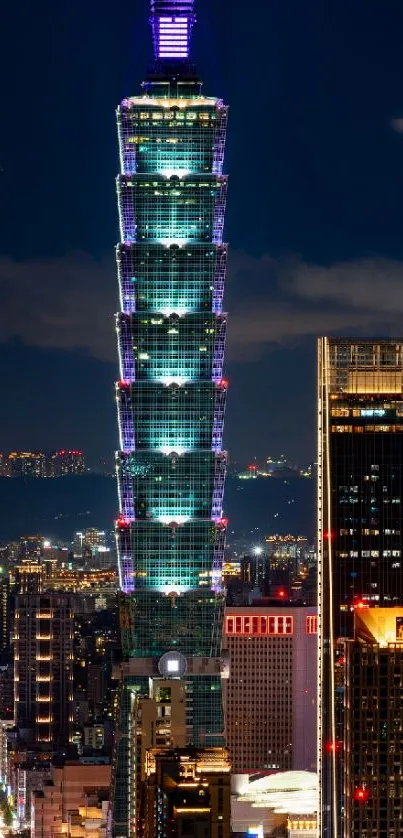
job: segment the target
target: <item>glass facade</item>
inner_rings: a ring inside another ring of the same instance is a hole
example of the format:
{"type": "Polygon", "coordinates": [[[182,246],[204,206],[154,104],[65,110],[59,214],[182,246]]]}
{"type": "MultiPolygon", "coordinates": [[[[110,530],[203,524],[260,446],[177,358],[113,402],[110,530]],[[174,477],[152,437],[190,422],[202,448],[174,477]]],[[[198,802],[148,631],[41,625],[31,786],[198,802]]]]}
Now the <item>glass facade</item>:
{"type": "Polygon", "coordinates": [[[185,678],[188,743],[199,747],[224,744],[220,664],[223,611],[222,572],[226,525],[222,512],[226,459],[222,441],[227,382],[222,378],[227,317],[222,309],[228,247],[222,242],[227,184],[223,169],[227,109],[220,99],[205,97],[195,69],[189,61],[190,36],[194,21],[193,0],[151,0],[151,14],[155,63],[140,95],[124,99],[117,111],[120,163],[117,188],[121,240],[116,249],[121,310],[116,321],[120,369],[116,392],[120,440],[117,467],[120,512],[116,528],[121,593],[120,614],[124,667],[113,774],[113,801],[110,835],[124,837],[137,832],[131,806],[129,707],[133,689],[145,694],[162,655],[176,651],[187,658],[185,678]]]}
{"type": "MultiPolygon", "coordinates": [[[[353,834],[345,819],[345,795],[354,794],[348,787],[352,755],[345,743],[346,711],[351,723],[350,699],[346,700],[346,686],[352,676],[346,665],[345,645],[355,637],[357,616],[362,609],[389,609],[403,605],[403,577],[401,567],[401,536],[403,523],[403,340],[348,340],[324,338],[319,341],[318,372],[319,390],[318,535],[319,561],[319,605],[320,675],[319,755],[321,802],[321,835],[327,838],[353,834]]],[[[379,806],[385,787],[380,780],[377,792],[379,806]]],[[[362,747],[351,733],[355,748],[362,747]]],[[[368,777],[362,776],[364,787],[368,777]]],[[[360,724],[356,716],[353,723],[360,724]]]]}

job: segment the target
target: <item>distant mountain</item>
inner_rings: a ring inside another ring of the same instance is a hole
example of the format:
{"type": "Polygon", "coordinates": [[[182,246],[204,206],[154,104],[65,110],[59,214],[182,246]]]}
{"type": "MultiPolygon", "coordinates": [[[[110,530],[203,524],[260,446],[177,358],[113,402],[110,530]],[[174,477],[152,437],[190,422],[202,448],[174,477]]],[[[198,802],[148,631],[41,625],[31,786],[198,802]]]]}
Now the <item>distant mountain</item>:
{"type": "MultiPolygon", "coordinates": [[[[70,540],[75,531],[92,526],[104,529],[112,529],[118,506],[115,478],[97,475],[88,475],[46,479],[33,478],[21,479],[0,478],[0,542],[10,541],[22,535],[39,533],[54,540],[70,540]]],[[[230,476],[226,482],[224,513],[229,519],[229,529],[234,532],[233,538],[251,537],[249,532],[258,529],[261,535],[272,533],[299,533],[314,538],[315,482],[309,479],[296,479],[292,480],[268,479],[241,480],[230,476]]]]}

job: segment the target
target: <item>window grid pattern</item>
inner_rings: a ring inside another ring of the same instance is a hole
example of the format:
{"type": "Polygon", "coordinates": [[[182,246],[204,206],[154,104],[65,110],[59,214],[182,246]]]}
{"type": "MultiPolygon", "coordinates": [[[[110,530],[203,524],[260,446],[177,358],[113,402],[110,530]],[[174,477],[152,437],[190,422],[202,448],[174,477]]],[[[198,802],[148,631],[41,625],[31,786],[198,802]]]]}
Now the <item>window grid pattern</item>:
{"type": "MultiPolygon", "coordinates": [[[[213,595],[209,587],[207,561],[204,548],[200,546],[200,552],[190,552],[191,572],[195,583],[198,587],[197,596],[193,590],[186,590],[185,582],[189,579],[189,569],[184,570],[183,580],[184,584],[180,596],[171,579],[169,563],[174,557],[172,546],[157,534],[155,541],[161,543],[162,550],[166,546],[165,557],[169,565],[161,567],[159,576],[156,575],[155,564],[150,558],[137,568],[136,573],[153,581],[153,588],[149,590],[147,597],[142,596],[130,601],[132,616],[125,626],[122,634],[123,650],[130,655],[135,648],[137,658],[159,657],[168,649],[178,649],[185,655],[203,657],[216,657],[220,655],[221,641],[220,631],[222,622],[223,596],[213,595]],[[149,632],[152,624],[153,631],[149,632]]],[[[141,523],[135,527],[141,532],[143,529],[141,523]]],[[[189,533],[184,535],[189,538],[189,533]]]]}
{"type": "Polygon", "coordinates": [[[177,312],[182,314],[199,311],[211,311],[221,315],[227,257],[226,245],[192,244],[182,247],[174,244],[168,247],[156,244],[151,245],[137,244],[130,245],[120,244],[117,249],[117,257],[121,310],[127,314],[141,311],[169,313],[177,312]]]}
{"type": "MultiPolygon", "coordinates": [[[[149,521],[141,519],[134,522],[126,521],[118,522],[117,537],[119,555],[127,556],[127,567],[132,577],[130,581],[131,588],[147,589],[146,600],[152,588],[165,593],[176,592],[184,592],[194,589],[212,587],[213,566],[223,561],[223,552],[222,523],[199,519],[181,524],[174,522],[167,524],[155,520],[149,521]],[[217,551],[219,555],[215,561],[217,551]]],[[[136,601],[140,603],[140,595],[136,601]]]]}
{"type": "Polygon", "coordinates": [[[193,380],[212,380],[217,383],[222,379],[226,329],[226,319],[224,315],[207,314],[191,314],[181,317],[174,315],[167,317],[161,315],[151,316],[143,314],[125,315],[118,315],[117,324],[121,366],[121,379],[126,380],[141,380],[183,383],[193,380]]]}
{"type": "Polygon", "coordinates": [[[129,483],[133,500],[134,519],[163,519],[168,523],[193,518],[217,519],[221,516],[226,460],[225,455],[207,451],[199,451],[178,455],[173,453],[168,456],[161,453],[145,451],[131,454],[119,453],[117,467],[119,491],[124,491],[129,483]]]}
{"type": "MultiPolygon", "coordinates": [[[[322,338],[319,342],[319,476],[318,491],[319,613],[320,683],[319,734],[322,742],[319,757],[322,829],[333,829],[329,819],[332,811],[346,833],[355,834],[342,822],[346,815],[346,773],[349,769],[350,756],[356,748],[346,744],[346,708],[344,696],[350,674],[342,667],[344,641],[355,636],[355,618],[361,606],[388,608],[403,604],[403,577],[401,571],[401,534],[403,526],[403,434],[398,429],[403,427],[403,343],[395,339],[386,340],[322,338]],[[325,747],[328,742],[339,743],[337,748],[325,747]]],[[[385,805],[385,790],[378,786],[378,804],[385,805]]]]}
{"type": "Polygon", "coordinates": [[[176,100],[162,104],[151,102],[132,105],[128,103],[120,106],[117,113],[120,155],[122,171],[129,175],[155,172],[168,175],[172,170],[185,173],[222,174],[228,110],[218,99],[209,104],[199,105],[193,101],[188,108],[179,108],[176,100]]]}
{"type": "Polygon", "coordinates": [[[134,176],[118,175],[117,188],[121,235],[123,241],[127,243],[151,241],[166,243],[208,242],[221,245],[222,241],[227,185],[225,176],[183,177],[172,175],[169,179],[153,174],[152,178],[148,175],[138,175],[134,176]]]}
{"type": "Polygon", "coordinates": [[[282,771],[292,770],[293,760],[293,666],[295,662],[292,636],[258,635],[230,635],[226,639],[229,656],[229,677],[226,689],[226,735],[234,773],[269,770],[282,771]]]}
{"type": "Polygon", "coordinates": [[[219,453],[222,447],[222,434],[227,388],[225,383],[216,384],[210,381],[202,382],[189,382],[181,386],[177,384],[168,385],[143,382],[128,384],[124,381],[117,384],[117,395],[121,445],[121,449],[126,452],[135,450],[152,449],[168,453],[173,451],[182,452],[197,449],[211,449],[219,453]]]}

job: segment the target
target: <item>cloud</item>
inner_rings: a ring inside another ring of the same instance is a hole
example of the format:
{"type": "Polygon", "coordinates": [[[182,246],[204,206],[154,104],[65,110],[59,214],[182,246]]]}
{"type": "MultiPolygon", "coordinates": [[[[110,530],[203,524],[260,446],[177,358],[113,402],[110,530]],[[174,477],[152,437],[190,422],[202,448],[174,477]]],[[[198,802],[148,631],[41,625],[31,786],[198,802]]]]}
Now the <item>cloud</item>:
{"type": "Polygon", "coordinates": [[[395,132],[400,134],[403,133],[403,118],[395,118],[390,121],[390,125],[395,132]]]}
{"type": "MultiPolygon", "coordinates": [[[[307,263],[297,258],[277,261],[268,255],[259,258],[232,249],[229,262],[226,306],[230,313],[227,350],[229,359],[251,361],[266,351],[273,344],[284,343],[320,334],[392,335],[402,333],[403,295],[403,263],[378,257],[333,264],[327,267],[307,263]]],[[[72,253],[60,258],[18,261],[8,257],[0,257],[0,340],[5,341],[17,338],[28,345],[85,352],[101,360],[116,363],[117,359],[114,314],[118,307],[116,273],[113,256],[98,260],[85,253],[72,253]]]]}
{"type": "Polygon", "coordinates": [[[231,295],[233,304],[230,308],[229,355],[237,359],[246,351],[246,359],[255,357],[272,343],[282,343],[298,338],[326,334],[389,335],[402,332],[403,293],[403,262],[379,258],[366,259],[332,264],[328,267],[305,263],[298,259],[276,262],[267,256],[257,261],[241,256],[238,269],[238,255],[234,253],[230,276],[231,295]],[[241,303],[234,289],[235,285],[245,287],[246,293],[241,303]],[[259,287],[258,293],[247,296],[248,289],[259,287]],[[261,280],[265,275],[267,279],[265,284],[261,280]]]}
{"type": "Polygon", "coordinates": [[[28,345],[85,351],[103,360],[113,361],[116,357],[113,315],[118,306],[115,270],[112,258],[99,261],[84,253],[72,253],[61,258],[17,261],[5,256],[0,257],[0,335],[2,341],[18,338],[28,345]]]}

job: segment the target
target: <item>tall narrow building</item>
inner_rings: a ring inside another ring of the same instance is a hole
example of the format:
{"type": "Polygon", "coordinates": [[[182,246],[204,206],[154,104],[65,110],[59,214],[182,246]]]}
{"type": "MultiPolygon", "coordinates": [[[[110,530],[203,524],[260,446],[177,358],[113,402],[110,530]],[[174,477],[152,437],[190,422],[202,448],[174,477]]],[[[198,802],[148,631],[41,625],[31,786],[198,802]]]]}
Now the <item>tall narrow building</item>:
{"type": "Polygon", "coordinates": [[[74,624],[71,598],[63,594],[37,593],[22,593],[15,597],[14,642],[14,708],[15,722],[22,738],[27,737],[29,742],[52,747],[67,745],[71,740],[73,721],[73,634],[74,624]]]}
{"type": "Polygon", "coordinates": [[[186,689],[187,741],[197,747],[221,746],[223,733],[220,654],[224,602],[221,577],[226,525],[222,512],[226,457],[221,448],[227,385],[223,375],[226,317],[222,310],[227,248],[222,241],[227,178],[222,174],[227,112],[221,99],[205,96],[196,70],[190,60],[191,33],[195,20],[193,0],[151,0],[151,23],[155,61],[138,95],[124,99],[117,111],[121,171],[117,180],[121,241],[116,248],[121,310],[117,317],[120,376],[116,389],[121,447],[117,459],[120,516],[116,524],[121,594],[120,611],[125,673],[121,692],[119,745],[115,760],[113,835],[131,835],[136,826],[130,820],[128,763],[128,694],[132,690],[148,694],[149,677],[183,678],[186,689]]]}
{"type": "Polygon", "coordinates": [[[364,340],[321,338],[319,342],[318,363],[319,448],[318,467],[319,631],[319,710],[320,838],[374,838],[397,838],[403,818],[403,797],[401,793],[400,731],[402,702],[401,685],[403,638],[403,577],[402,570],[403,490],[403,340],[364,340]],[[363,621],[362,614],[368,610],[368,617],[363,621]]]}

